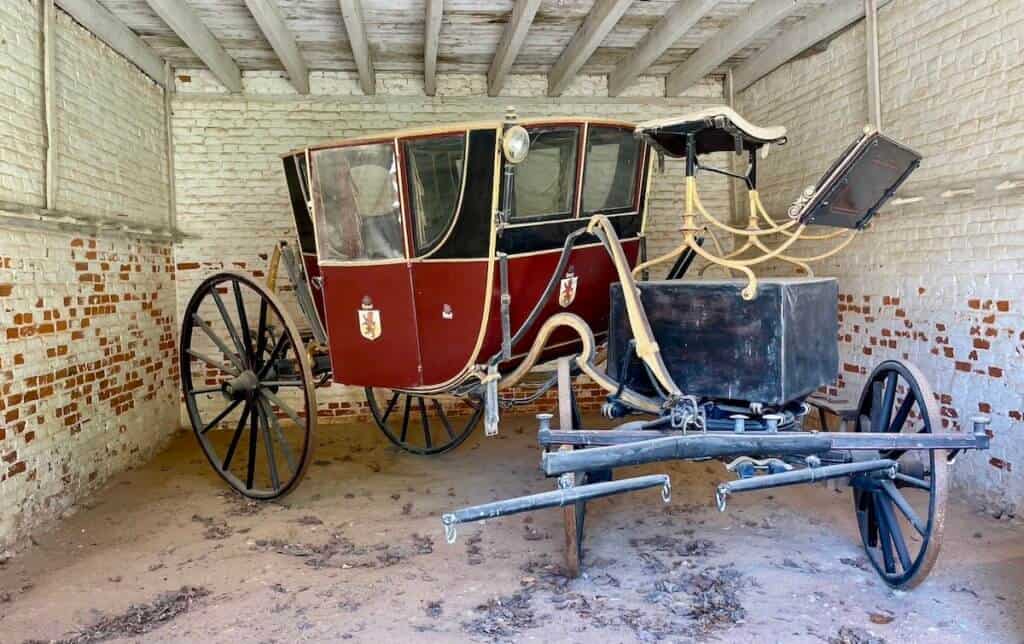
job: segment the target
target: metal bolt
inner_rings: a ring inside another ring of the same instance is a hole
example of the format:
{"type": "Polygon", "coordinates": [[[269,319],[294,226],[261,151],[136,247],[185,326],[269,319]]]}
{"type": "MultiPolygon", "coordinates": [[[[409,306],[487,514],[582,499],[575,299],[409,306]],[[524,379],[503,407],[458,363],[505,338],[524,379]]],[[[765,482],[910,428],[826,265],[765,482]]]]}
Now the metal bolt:
{"type": "Polygon", "coordinates": [[[986,415],[978,414],[971,417],[971,421],[973,425],[973,432],[976,434],[986,434],[986,431],[991,422],[991,418],[986,415]]]}
{"type": "Polygon", "coordinates": [[[729,417],[734,421],[734,432],[741,433],[745,431],[745,422],[749,416],[742,414],[734,414],[729,417]]]}
{"type": "Polygon", "coordinates": [[[550,430],[550,422],[553,417],[553,415],[549,413],[541,413],[536,415],[537,421],[538,419],[540,425],[539,430],[542,431],[546,431],[550,430]]]}
{"type": "Polygon", "coordinates": [[[767,414],[763,416],[766,423],[768,432],[777,432],[780,421],[783,420],[783,416],[776,414],[767,414]]]}

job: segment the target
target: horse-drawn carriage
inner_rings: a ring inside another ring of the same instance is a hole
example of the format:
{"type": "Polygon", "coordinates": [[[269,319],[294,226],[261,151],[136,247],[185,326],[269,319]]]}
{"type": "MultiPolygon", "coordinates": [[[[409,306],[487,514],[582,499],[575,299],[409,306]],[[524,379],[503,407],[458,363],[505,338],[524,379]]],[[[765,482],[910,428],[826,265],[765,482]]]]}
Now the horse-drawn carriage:
{"type": "Polygon", "coordinates": [[[884,362],[872,373],[862,395],[854,433],[804,432],[808,396],[834,379],[838,368],[836,282],[812,277],[809,265],[848,244],[920,161],[916,153],[873,131],[860,136],[816,185],[803,192],[782,222],[767,216],[755,187],[758,153],[785,142],[784,128],[758,128],[725,107],[640,125],[593,119],[505,120],[375,136],[309,147],[282,157],[296,225],[294,239],[276,246],[266,283],[237,273],[218,273],[202,283],[187,306],[181,336],[181,370],[186,408],[201,446],[216,471],[241,494],[269,500],[292,491],[309,463],[317,414],[315,387],[335,382],[364,387],[369,411],[384,434],[402,450],[432,455],[460,445],[483,416],[487,434],[497,431],[500,410],[558,389],[559,427],[541,414],[542,470],[560,481],[556,491],[446,513],[442,521],[451,540],[457,523],[546,507],[566,506],[569,566],[578,571],[586,500],[657,485],[668,497],[668,477],[661,475],[612,480],[614,468],[669,459],[724,458],[738,479],[718,487],[718,506],[740,491],[837,478],[849,479],[865,549],[887,584],[906,587],[923,580],[938,553],[948,482],[945,469],[959,451],[988,447],[982,418],[969,433],[941,432],[934,397],[917,368],[899,361],[884,362]],[[644,232],[650,178],[658,155],[685,159],[685,203],[679,247],[648,260],[644,232]],[[699,172],[719,172],[747,184],[748,223],[742,228],[712,216],[700,201],[696,180],[699,172]],[[638,417],[610,430],[583,430],[571,383],[580,373],[608,392],[604,411],[609,418],[638,417]],[[749,168],[744,175],[707,166],[701,160],[714,151],[745,155],[749,168]],[[774,259],[800,268],[805,278],[758,280],[753,268],[774,259]],[[688,280],[683,276],[696,258],[729,272],[729,280],[688,280]],[[798,241],[839,240],[832,251],[799,257],[790,250],[798,241]],[[288,305],[274,293],[279,263],[287,270],[291,287],[288,305]],[[726,254],[715,230],[745,241],[726,254]],[[645,280],[647,270],[670,265],[664,280],[645,280]],[[839,228],[833,232],[808,234],[810,224],[839,228]],[[530,377],[542,362],[558,366],[530,377]]]}

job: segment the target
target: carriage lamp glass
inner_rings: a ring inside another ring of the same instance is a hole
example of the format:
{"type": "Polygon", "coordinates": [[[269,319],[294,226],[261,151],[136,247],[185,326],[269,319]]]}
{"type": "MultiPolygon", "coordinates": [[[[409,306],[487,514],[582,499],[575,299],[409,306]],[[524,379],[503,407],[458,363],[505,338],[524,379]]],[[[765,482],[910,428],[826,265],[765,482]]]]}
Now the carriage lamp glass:
{"type": "Polygon", "coordinates": [[[504,155],[507,161],[514,164],[521,163],[526,157],[529,151],[530,143],[530,139],[529,134],[526,129],[521,126],[514,126],[505,131],[502,141],[502,146],[504,155]]]}

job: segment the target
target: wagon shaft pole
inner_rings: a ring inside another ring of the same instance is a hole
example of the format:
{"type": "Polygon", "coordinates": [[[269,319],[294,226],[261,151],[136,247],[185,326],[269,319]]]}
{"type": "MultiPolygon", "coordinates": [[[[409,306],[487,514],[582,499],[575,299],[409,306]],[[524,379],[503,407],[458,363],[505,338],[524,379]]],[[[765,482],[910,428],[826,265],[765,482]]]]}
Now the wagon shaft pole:
{"type": "Polygon", "coordinates": [[[748,477],[718,485],[716,493],[716,501],[719,509],[724,511],[727,497],[732,494],[738,492],[758,490],[821,481],[866,473],[887,471],[887,476],[891,477],[895,476],[898,465],[894,459],[876,459],[854,463],[848,463],[817,467],[810,467],[773,474],[748,477]]]}
{"type": "MultiPolygon", "coordinates": [[[[613,445],[569,452],[550,452],[542,455],[542,469],[546,475],[553,476],[571,472],[606,469],[669,460],[684,460],[697,458],[742,456],[761,457],[781,455],[823,455],[832,449],[832,441],[811,434],[787,436],[781,435],[768,436],[692,434],[686,435],[644,439],[619,445],[613,445]]],[[[618,432],[611,431],[600,433],[613,434],[618,432]]]]}
{"type": "Polygon", "coordinates": [[[648,488],[661,487],[663,499],[667,502],[670,492],[670,483],[668,475],[649,475],[609,482],[596,483],[508,499],[460,509],[441,516],[450,543],[454,538],[454,525],[461,523],[472,522],[546,508],[570,506],[575,503],[648,488]]]}

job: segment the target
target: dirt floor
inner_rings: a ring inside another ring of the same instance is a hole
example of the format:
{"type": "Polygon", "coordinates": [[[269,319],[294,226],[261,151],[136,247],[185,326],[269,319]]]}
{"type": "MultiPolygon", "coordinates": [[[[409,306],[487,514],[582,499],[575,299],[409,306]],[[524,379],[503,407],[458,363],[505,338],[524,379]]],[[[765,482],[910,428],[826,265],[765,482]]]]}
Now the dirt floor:
{"type": "Polygon", "coordinates": [[[558,641],[985,642],[1024,642],[1024,532],[1021,525],[952,506],[940,562],[924,585],[908,593],[890,591],[868,567],[857,536],[849,491],[837,492],[821,485],[739,495],[722,514],[713,507],[713,486],[727,475],[718,462],[637,468],[630,473],[670,473],[673,483],[673,501],[665,506],[654,489],[590,503],[587,519],[586,575],[573,581],[562,576],[562,510],[547,510],[460,528],[456,544],[446,545],[438,516],[458,506],[553,488],[539,473],[533,418],[505,418],[499,438],[476,435],[454,453],[428,459],[400,453],[365,424],[322,427],[313,466],[298,491],[279,504],[255,505],[226,490],[187,434],[156,460],[119,476],[52,531],[0,565],[0,642],[65,641],[230,642],[355,641],[363,642],[558,641]]]}

